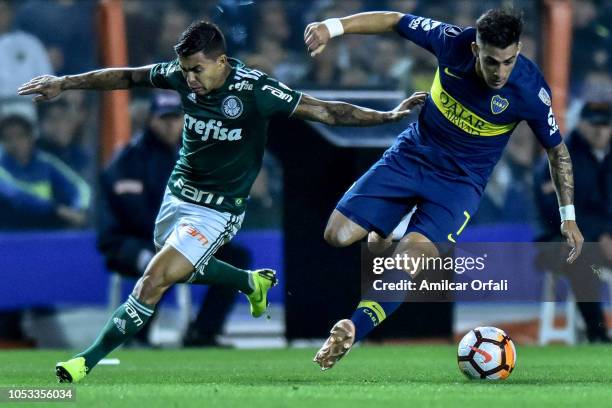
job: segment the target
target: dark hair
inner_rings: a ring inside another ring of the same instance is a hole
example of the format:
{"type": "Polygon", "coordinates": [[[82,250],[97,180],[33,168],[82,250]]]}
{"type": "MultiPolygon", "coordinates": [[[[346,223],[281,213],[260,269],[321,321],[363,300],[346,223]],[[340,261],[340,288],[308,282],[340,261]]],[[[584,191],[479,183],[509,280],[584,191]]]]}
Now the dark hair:
{"type": "Polygon", "coordinates": [[[174,47],[176,54],[180,57],[186,57],[194,54],[198,52],[203,52],[209,58],[216,58],[226,52],[226,42],[223,34],[216,24],[201,20],[191,24],[181,35],[177,43],[174,47]]]}
{"type": "Polygon", "coordinates": [[[33,135],[33,126],[31,122],[26,118],[20,115],[12,114],[5,117],[0,120],[0,140],[4,137],[5,130],[12,126],[19,126],[23,128],[29,135],[33,135]]]}
{"type": "Polygon", "coordinates": [[[497,9],[490,9],[479,17],[476,23],[477,32],[480,39],[483,43],[500,48],[505,48],[511,45],[518,42],[523,28],[522,14],[513,10],[497,9]]]}

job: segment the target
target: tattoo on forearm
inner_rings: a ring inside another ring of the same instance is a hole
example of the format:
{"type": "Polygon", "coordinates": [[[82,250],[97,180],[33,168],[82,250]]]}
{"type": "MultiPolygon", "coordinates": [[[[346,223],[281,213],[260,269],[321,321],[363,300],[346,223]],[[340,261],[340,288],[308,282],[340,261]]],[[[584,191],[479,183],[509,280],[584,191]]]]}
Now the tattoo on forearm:
{"type": "Polygon", "coordinates": [[[574,184],[571,157],[565,144],[561,142],[561,144],[553,148],[547,150],[549,165],[551,176],[556,192],[558,201],[560,206],[568,205],[573,203],[574,188],[574,184]]]}
{"type": "Polygon", "coordinates": [[[294,115],[299,118],[337,126],[370,126],[380,124],[385,122],[384,117],[385,113],[343,102],[333,102],[323,101],[304,95],[294,115]]]}
{"type": "Polygon", "coordinates": [[[350,126],[364,126],[375,125],[383,123],[382,113],[370,109],[357,106],[342,102],[335,102],[327,105],[329,115],[332,117],[335,125],[350,126]]]}
{"type": "Polygon", "coordinates": [[[152,86],[148,78],[150,67],[145,67],[141,68],[110,68],[93,71],[73,76],[66,76],[62,85],[62,89],[90,89],[103,90],[126,89],[138,86],[152,86]]]}

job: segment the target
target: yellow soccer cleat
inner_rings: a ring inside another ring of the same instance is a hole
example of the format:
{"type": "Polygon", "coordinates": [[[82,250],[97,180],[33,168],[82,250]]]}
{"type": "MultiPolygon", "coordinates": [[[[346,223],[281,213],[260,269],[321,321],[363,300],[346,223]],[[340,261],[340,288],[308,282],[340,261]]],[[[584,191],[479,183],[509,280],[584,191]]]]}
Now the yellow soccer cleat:
{"type": "Polygon", "coordinates": [[[65,362],[58,362],[56,365],[56,375],[60,383],[75,383],[81,381],[87,374],[87,368],[85,365],[85,361],[84,357],[78,357],[69,360],[65,362]]]}
{"type": "Polygon", "coordinates": [[[267,295],[268,290],[277,284],[276,271],[269,269],[260,269],[252,272],[253,283],[255,287],[252,293],[246,296],[250,304],[251,315],[257,318],[264,314],[267,309],[268,304],[267,295]]]}

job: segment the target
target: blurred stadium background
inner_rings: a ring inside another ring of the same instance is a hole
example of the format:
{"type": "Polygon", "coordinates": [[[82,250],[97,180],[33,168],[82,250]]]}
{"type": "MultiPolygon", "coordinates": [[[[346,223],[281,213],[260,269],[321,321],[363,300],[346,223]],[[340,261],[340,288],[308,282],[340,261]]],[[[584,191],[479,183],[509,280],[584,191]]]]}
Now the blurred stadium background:
{"type": "MultiPolygon", "coordinates": [[[[91,342],[118,300],[124,298],[134,281],[109,270],[96,246],[96,228],[99,221],[99,174],[117,149],[147,127],[150,90],[106,93],[68,91],[57,101],[34,106],[28,97],[16,97],[16,88],[34,76],[45,74],[66,75],[108,66],[136,66],[174,59],[172,47],[181,32],[195,18],[208,18],[219,24],[227,38],[230,54],[294,87],[322,97],[347,100],[368,106],[393,107],[400,98],[417,90],[428,90],[436,67],[433,56],[398,36],[349,36],[331,43],[320,58],[310,59],[301,39],[307,23],[363,11],[390,9],[429,17],[462,26],[472,25],[479,14],[489,8],[509,4],[524,10],[526,26],[522,39],[524,54],[540,63],[552,88],[557,117],[567,135],[576,125],[585,102],[612,103],[611,0],[474,1],[364,0],[269,1],[223,0],[99,0],[0,0],[0,116],[18,115],[31,125],[36,148],[56,157],[79,176],[70,176],[82,203],[67,215],[38,216],[16,202],[10,184],[20,182],[6,175],[9,170],[0,168],[0,348],[80,348],[91,342]]],[[[321,232],[336,201],[357,176],[378,158],[403,125],[363,129],[337,129],[278,120],[271,125],[269,147],[262,172],[254,187],[244,225],[234,242],[248,253],[249,265],[275,267],[280,273],[282,285],[273,296],[272,319],[265,321],[250,320],[246,303],[239,299],[216,339],[220,344],[251,347],[319,344],[332,322],[351,313],[359,298],[359,248],[344,251],[326,247],[321,232]]],[[[541,234],[532,174],[544,155],[527,126],[518,127],[493,175],[480,209],[466,230],[465,237],[502,237],[510,241],[533,241],[541,234]]],[[[482,303],[473,301],[430,305],[410,304],[379,333],[375,340],[406,339],[448,343],[476,325],[494,325],[505,328],[520,345],[538,343],[541,339],[540,316],[546,313],[541,302],[482,303]]],[[[149,335],[152,345],[178,346],[206,293],[204,288],[173,290],[162,303],[160,315],[149,335]]],[[[522,275],[538,293],[542,293],[545,274],[532,267],[522,275]]],[[[562,295],[557,323],[562,324],[575,313],[573,302],[566,305],[562,295]]],[[[578,317],[577,331],[565,332],[559,340],[570,343],[585,340],[578,317]]],[[[67,205],[66,197],[48,196],[51,206],[67,205]]]]}

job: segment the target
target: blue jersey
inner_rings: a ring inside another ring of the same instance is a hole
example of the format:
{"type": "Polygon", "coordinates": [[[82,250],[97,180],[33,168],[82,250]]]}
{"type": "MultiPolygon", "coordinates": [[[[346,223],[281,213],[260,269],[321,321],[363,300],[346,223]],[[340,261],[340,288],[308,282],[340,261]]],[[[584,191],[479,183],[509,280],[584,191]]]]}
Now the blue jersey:
{"type": "Polygon", "coordinates": [[[476,40],[476,30],[471,27],[464,29],[427,18],[406,14],[399,22],[397,30],[400,35],[433,53],[439,62],[430,93],[420,113],[417,125],[419,132],[404,132],[401,137],[411,144],[413,158],[436,171],[464,177],[482,191],[512,132],[520,121],[526,121],[543,147],[548,148],[558,145],[562,139],[551,106],[551,92],[536,64],[520,54],[515,66],[506,84],[500,89],[490,89],[476,73],[475,66],[476,59],[472,53],[470,44],[476,40]]]}
{"type": "Polygon", "coordinates": [[[70,207],[75,210],[87,210],[90,204],[91,196],[91,190],[87,183],[64,163],[52,155],[38,150],[34,151],[28,164],[22,165],[12,156],[0,149],[0,227],[7,229],[48,228],[60,227],[66,225],[55,215],[59,204],[70,207]]]}

